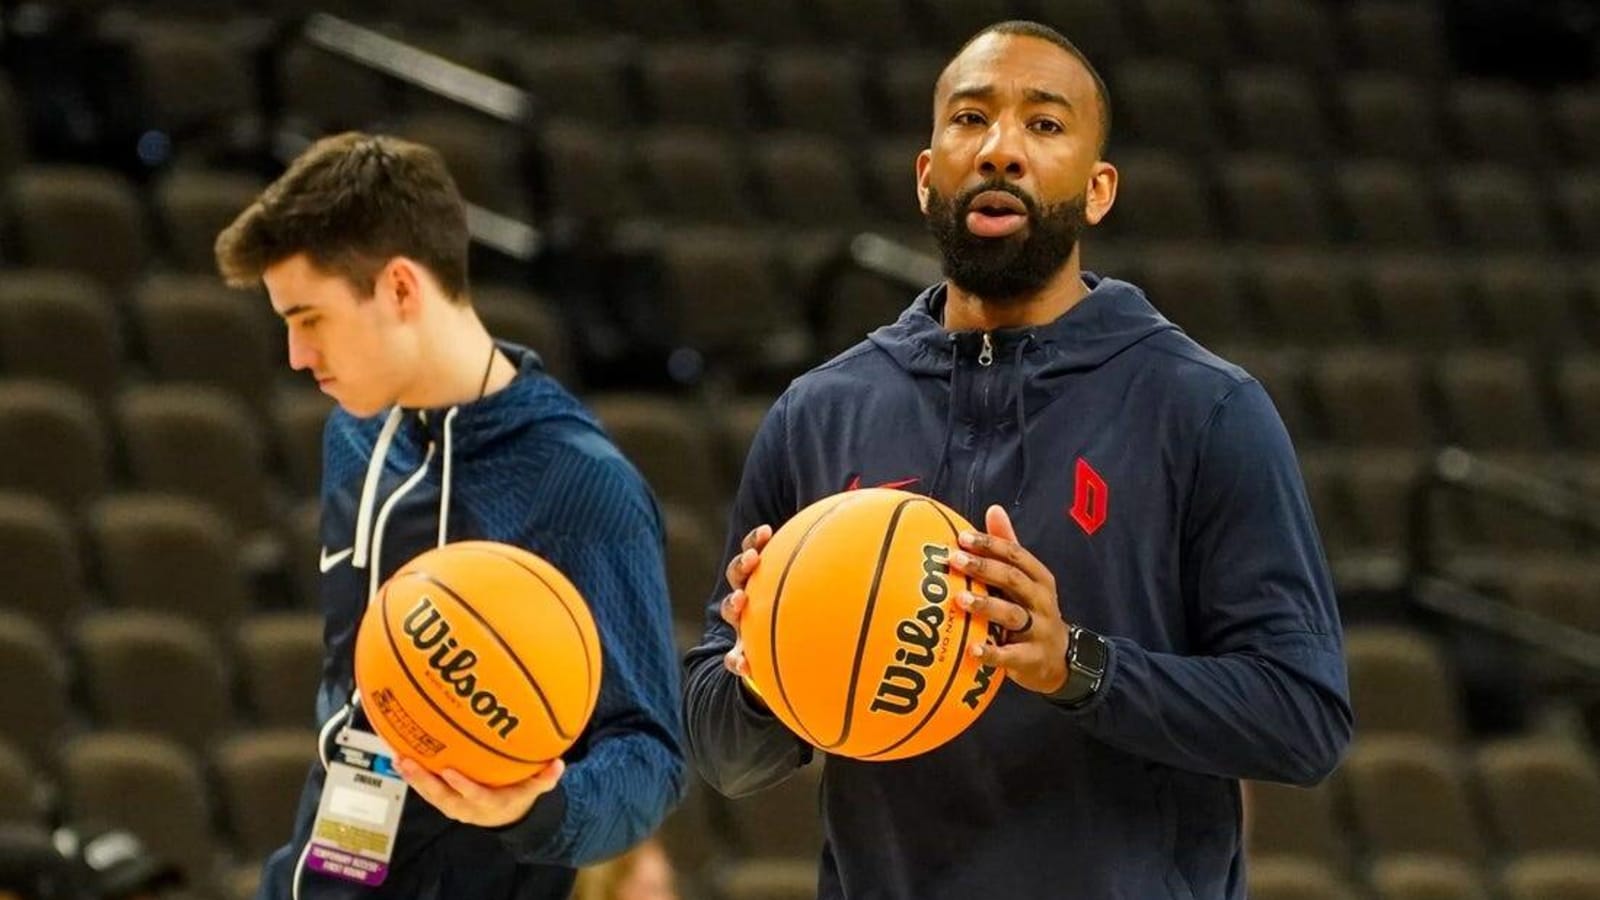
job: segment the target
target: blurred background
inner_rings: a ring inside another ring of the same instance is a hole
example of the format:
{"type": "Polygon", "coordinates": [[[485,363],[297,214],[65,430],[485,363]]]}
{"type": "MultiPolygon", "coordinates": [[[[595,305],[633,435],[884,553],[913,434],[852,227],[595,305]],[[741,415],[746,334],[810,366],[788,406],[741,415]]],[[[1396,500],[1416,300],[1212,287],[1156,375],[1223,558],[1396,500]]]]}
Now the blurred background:
{"type": "MultiPolygon", "coordinates": [[[[1600,894],[1600,258],[1600,8],[1590,0],[634,0],[9,2],[0,7],[0,609],[0,819],[34,831],[88,820],[127,828],[187,876],[187,898],[249,898],[260,859],[285,840],[313,744],[312,697],[320,662],[315,501],[325,398],[285,368],[282,330],[263,297],[226,291],[211,266],[213,236],[313,137],[354,126],[437,146],[473,207],[475,301],[495,334],[533,346],[584,397],[651,482],[667,510],[671,591],[681,645],[696,640],[721,553],[726,510],[750,435],[786,380],[893,318],[939,272],[915,202],[912,161],[929,136],[933,79],[964,38],[991,22],[1021,16],[1049,23],[1077,42],[1109,81],[1121,190],[1113,214],[1085,240],[1085,267],[1140,283],[1170,319],[1265,382],[1293,433],[1340,591],[1359,734],[1344,768],[1319,789],[1252,788],[1252,897],[1262,900],[1587,900],[1600,894]]],[[[698,785],[661,834],[686,899],[783,900],[813,896],[818,835],[815,766],[760,799],[728,803],[698,785]]]]}

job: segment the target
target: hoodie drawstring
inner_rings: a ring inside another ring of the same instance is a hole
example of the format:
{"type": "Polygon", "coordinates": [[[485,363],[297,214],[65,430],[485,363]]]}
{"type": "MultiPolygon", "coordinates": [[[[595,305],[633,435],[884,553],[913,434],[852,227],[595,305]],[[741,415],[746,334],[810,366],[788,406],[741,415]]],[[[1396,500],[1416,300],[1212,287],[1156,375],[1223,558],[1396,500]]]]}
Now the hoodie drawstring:
{"type": "Polygon", "coordinates": [[[928,496],[940,496],[944,479],[948,471],[956,418],[956,380],[959,352],[955,334],[950,334],[947,340],[951,353],[951,364],[949,380],[949,394],[943,446],[928,496]]]}
{"type": "Polygon", "coordinates": [[[1017,345],[1014,363],[1016,383],[1016,398],[1015,402],[1018,425],[1018,437],[1020,445],[1021,465],[1021,475],[1014,498],[1010,504],[1013,509],[1019,508],[1029,473],[1030,458],[1027,440],[1027,422],[1025,396],[1026,380],[1023,373],[1022,364],[1025,349],[1033,340],[1033,335],[1029,331],[1017,345]]]}
{"type": "Polygon", "coordinates": [[[360,501],[351,563],[354,568],[364,568],[368,564],[374,509],[384,461],[402,419],[404,411],[396,405],[391,411],[380,432],[368,465],[360,501]]]}
{"type": "Polygon", "coordinates": [[[447,413],[443,422],[443,449],[441,493],[438,517],[438,534],[437,545],[443,547],[446,543],[448,518],[450,506],[452,478],[452,430],[453,422],[459,411],[459,406],[454,406],[447,413]]]}

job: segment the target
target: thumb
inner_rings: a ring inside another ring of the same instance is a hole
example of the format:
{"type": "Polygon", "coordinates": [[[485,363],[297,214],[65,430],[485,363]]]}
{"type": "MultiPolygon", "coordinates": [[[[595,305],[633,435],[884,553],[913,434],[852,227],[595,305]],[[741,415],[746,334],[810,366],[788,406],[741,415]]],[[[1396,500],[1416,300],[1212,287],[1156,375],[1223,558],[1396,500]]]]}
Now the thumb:
{"type": "Polygon", "coordinates": [[[995,537],[1014,542],[1018,541],[1015,530],[1006,510],[1000,504],[992,504],[986,511],[986,531],[995,537]]]}

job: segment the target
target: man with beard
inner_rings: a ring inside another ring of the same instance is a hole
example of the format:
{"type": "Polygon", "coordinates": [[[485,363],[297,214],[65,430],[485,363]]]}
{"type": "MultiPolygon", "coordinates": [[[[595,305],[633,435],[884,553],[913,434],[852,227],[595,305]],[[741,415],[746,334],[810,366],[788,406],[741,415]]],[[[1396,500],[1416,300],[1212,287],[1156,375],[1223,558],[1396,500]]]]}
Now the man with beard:
{"type": "Polygon", "coordinates": [[[769,412],[750,450],[732,517],[727,571],[714,590],[704,641],[687,655],[684,709],[691,752],[704,778],[729,797],[751,794],[782,780],[813,756],[744,686],[739,627],[746,583],[773,528],[813,501],[851,486],[898,483],[942,500],[985,528],[962,536],[949,564],[994,588],[994,597],[955,596],[1006,630],[966,649],[1008,675],[989,710],[960,737],[925,755],[897,762],[825,761],[820,899],[937,900],[944,898],[1244,899],[1240,779],[1314,784],[1335,768],[1350,737],[1351,721],[1335,597],[1291,444],[1262,386],[1166,321],[1134,285],[1080,270],[1078,234],[1106,217],[1116,197],[1117,170],[1104,159],[1111,112],[1105,86],[1083,55],[1061,34],[1035,23],[1005,22],[983,30],[956,55],[936,83],[932,140],[915,162],[919,197],[944,259],[945,282],[926,289],[893,324],[794,382],[769,412]]]}

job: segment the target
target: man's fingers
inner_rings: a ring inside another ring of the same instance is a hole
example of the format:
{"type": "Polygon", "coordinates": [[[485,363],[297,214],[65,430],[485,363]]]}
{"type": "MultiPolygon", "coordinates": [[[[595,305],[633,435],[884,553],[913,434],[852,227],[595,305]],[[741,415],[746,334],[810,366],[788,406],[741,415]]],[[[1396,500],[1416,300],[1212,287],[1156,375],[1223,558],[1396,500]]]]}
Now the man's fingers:
{"type": "Polygon", "coordinates": [[[741,545],[742,550],[754,550],[759,551],[770,539],[773,532],[771,526],[763,524],[758,526],[747,534],[744,538],[741,545]]]}
{"type": "Polygon", "coordinates": [[[724,621],[738,630],[747,602],[747,596],[742,589],[737,589],[726,596],[723,600],[721,605],[720,614],[724,621]]]}
{"type": "Polygon", "coordinates": [[[970,652],[979,658],[983,664],[1004,669],[1015,669],[1027,659],[1028,655],[1038,653],[1029,644],[998,645],[984,640],[975,642],[970,647],[970,652]]]}
{"type": "Polygon", "coordinates": [[[1012,565],[999,560],[957,551],[950,556],[950,566],[991,587],[1001,589],[1016,603],[1031,607],[1038,603],[1034,595],[1040,590],[1038,584],[1012,565]]]}
{"type": "Polygon", "coordinates": [[[734,588],[743,588],[759,562],[759,551],[754,548],[744,550],[729,561],[725,574],[729,585],[734,588]]]}
{"type": "Polygon", "coordinates": [[[397,766],[409,786],[431,805],[451,817],[459,797],[456,791],[447,783],[412,760],[400,759],[397,766]]]}
{"type": "Polygon", "coordinates": [[[744,655],[742,642],[739,642],[724,657],[724,667],[737,676],[744,677],[750,676],[750,668],[747,660],[744,655]]]}
{"type": "Polygon", "coordinates": [[[965,610],[986,616],[989,620],[1012,632],[1023,631],[1030,621],[1030,613],[1022,606],[992,595],[986,596],[964,591],[957,594],[956,600],[958,605],[965,610]]]}

